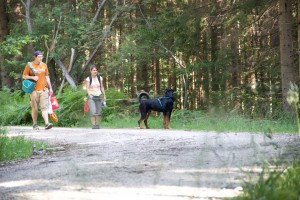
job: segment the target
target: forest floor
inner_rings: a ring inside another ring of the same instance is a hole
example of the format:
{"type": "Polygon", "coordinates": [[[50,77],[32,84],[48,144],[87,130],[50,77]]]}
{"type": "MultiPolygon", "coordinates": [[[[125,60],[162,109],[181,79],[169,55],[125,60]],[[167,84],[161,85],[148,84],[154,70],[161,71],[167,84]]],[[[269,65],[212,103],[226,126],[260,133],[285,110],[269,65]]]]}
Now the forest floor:
{"type": "Polygon", "coordinates": [[[274,159],[292,160],[293,157],[300,155],[293,147],[300,136],[291,134],[272,134],[272,138],[260,133],[222,133],[201,131],[148,129],[102,129],[96,130],[85,128],[54,128],[50,130],[33,131],[31,127],[8,127],[10,136],[23,135],[27,138],[45,141],[50,144],[51,148],[41,150],[29,159],[5,163],[0,163],[0,199],[46,200],[59,199],[99,199],[103,200],[124,199],[152,200],[203,199],[220,199],[237,196],[242,192],[243,180],[255,177],[262,169],[263,162],[268,161],[272,164],[274,159]]]}

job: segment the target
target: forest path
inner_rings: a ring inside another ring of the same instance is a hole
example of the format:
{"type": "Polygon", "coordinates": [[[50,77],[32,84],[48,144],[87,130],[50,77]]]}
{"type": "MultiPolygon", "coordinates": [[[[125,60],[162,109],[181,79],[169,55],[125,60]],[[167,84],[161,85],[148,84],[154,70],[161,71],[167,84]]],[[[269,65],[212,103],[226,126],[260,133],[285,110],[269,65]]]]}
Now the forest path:
{"type": "Polygon", "coordinates": [[[55,127],[50,130],[33,131],[31,127],[9,127],[9,136],[22,135],[31,139],[47,141],[53,148],[32,157],[31,159],[3,164],[0,163],[0,198],[5,199],[47,200],[58,199],[99,199],[103,200],[122,199],[156,200],[199,199],[221,199],[225,197],[233,197],[242,192],[242,179],[247,179],[248,175],[244,170],[258,173],[264,161],[280,157],[291,158],[295,155],[289,150],[299,136],[291,134],[273,134],[271,139],[263,134],[247,133],[222,133],[203,131],[168,130],[154,129],[100,129],[96,130],[84,128],[63,128],[55,127]]]}

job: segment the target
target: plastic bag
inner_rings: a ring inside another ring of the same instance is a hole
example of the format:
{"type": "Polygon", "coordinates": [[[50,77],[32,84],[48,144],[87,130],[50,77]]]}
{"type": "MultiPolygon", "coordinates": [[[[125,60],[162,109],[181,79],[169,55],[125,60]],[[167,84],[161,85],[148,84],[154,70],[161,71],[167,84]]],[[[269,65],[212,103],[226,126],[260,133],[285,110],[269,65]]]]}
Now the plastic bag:
{"type": "Polygon", "coordinates": [[[49,99],[49,103],[48,112],[50,116],[50,119],[54,122],[58,122],[58,117],[57,116],[53,111],[53,107],[50,100],[50,96],[49,99]]]}
{"type": "Polygon", "coordinates": [[[57,100],[57,99],[53,93],[50,97],[50,101],[52,106],[53,111],[59,108],[60,106],[57,100]]]}

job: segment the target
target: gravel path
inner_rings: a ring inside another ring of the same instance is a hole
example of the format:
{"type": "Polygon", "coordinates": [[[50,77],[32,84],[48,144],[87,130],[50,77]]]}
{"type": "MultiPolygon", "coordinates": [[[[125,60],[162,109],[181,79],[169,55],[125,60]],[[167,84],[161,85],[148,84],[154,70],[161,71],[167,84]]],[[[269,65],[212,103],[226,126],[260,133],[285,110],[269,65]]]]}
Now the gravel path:
{"type": "Polygon", "coordinates": [[[257,173],[261,168],[263,162],[269,160],[272,164],[272,159],[282,157],[288,159],[297,156],[297,152],[290,152],[290,145],[295,143],[299,136],[288,134],[273,134],[271,139],[263,134],[237,133],[223,133],[199,131],[166,130],[154,129],[147,130],[133,129],[103,129],[95,130],[84,128],[54,128],[50,130],[33,131],[31,127],[9,127],[9,136],[24,135],[28,138],[47,141],[53,148],[32,157],[31,159],[9,163],[0,163],[0,199],[50,200],[55,199],[99,199],[103,200],[122,199],[154,200],[201,199],[221,199],[225,197],[234,197],[242,192],[242,180],[247,179],[248,175],[245,171],[257,173]]]}

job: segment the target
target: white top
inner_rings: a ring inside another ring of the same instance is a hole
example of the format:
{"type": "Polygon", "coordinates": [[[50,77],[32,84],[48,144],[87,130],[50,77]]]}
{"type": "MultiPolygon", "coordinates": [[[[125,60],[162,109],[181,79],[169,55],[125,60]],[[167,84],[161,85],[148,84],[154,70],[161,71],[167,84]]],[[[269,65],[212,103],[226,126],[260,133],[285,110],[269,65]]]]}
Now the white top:
{"type": "MultiPolygon", "coordinates": [[[[95,96],[100,96],[102,94],[99,81],[97,77],[97,75],[94,79],[92,76],[92,81],[91,85],[89,85],[88,89],[87,93],[88,91],[88,94],[95,96]]],[[[90,79],[88,76],[86,79],[87,84],[90,84],[90,79]]],[[[102,81],[103,79],[100,75],[100,80],[102,81]]]]}

